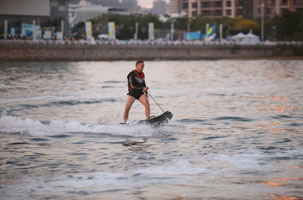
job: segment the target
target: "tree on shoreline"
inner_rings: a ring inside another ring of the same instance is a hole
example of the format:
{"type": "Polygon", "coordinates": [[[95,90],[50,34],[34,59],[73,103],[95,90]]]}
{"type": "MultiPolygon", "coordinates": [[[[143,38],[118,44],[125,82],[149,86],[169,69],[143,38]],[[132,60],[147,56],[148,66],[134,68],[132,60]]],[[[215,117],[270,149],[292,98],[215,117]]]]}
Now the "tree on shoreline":
{"type": "Polygon", "coordinates": [[[287,12],[289,11],[282,13],[282,16],[276,16],[273,20],[276,27],[276,36],[278,40],[286,41],[295,40],[299,41],[303,41],[303,13],[301,12],[287,12]]]}
{"type": "MultiPolygon", "coordinates": [[[[100,34],[107,34],[107,23],[111,21],[115,22],[116,26],[116,34],[118,39],[127,40],[134,38],[135,28],[135,24],[139,22],[138,38],[143,40],[148,38],[148,23],[152,22],[154,23],[156,32],[164,32],[169,33],[172,21],[177,32],[186,32],[188,27],[188,23],[190,23],[190,31],[199,31],[202,33],[206,33],[206,24],[210,25],[215,24],[219,27],[220,24],[223,24],[223,37],[225,38],[230,35],[233,35],[239,32],[247,33],[252,30],[255,34],[260,35],[261,32],[260,19],[256,20],[245,19],[241,17],[233,18],[224,17],[218,18],[212,18],[200,16],[190,19],[188,17],[174,18],[169,18],[164,22],[160,20],[159,16],[149,14],[147,15],[136,14],[130,15],[108,14],[104,14],[87,21],[92,21],[93,27],[93,36],[96,37],[100,34]]],[[[276,40],[303,40],[303,13],[297,12],[287,12],[280,16],[276,17],[272,20],[269,19],[265,20],[265,39],[276,40]]],[[[85,33],[84,22],[81,22],[73,27],[72,32],[77,38],[85,38],[85,33]]],[[[219,34],[219,28],[215,30],[218,36],[219,34]]]]}

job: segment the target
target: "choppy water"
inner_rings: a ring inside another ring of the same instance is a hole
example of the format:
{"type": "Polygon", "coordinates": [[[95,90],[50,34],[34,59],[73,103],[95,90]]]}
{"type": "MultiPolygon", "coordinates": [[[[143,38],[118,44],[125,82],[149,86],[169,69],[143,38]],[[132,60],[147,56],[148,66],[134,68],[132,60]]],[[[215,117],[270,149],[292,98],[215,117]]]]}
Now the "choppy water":
{"type": "MultiPolygon", "coordinates": [[[[270,60],[246,61],[226,61],[178,61],[146,62],[145,67],[146,81],[151,93],[161,106],[174,114],[174,118],[167,126],[157,129],[146,126],[124,126],[118,125],[121,121],[127,93],[126,75],[133,68],[135,62],[32,62],[0,63],[0,199],[243,199],[302,199],[303,195],[303,61],[270,60]]],[[[144,107],[136,102],[130,112],[130,122],[144,118],[144,107]]],[[[152,115],[157,115],[162,112],[150,99],[152,115]]]]}

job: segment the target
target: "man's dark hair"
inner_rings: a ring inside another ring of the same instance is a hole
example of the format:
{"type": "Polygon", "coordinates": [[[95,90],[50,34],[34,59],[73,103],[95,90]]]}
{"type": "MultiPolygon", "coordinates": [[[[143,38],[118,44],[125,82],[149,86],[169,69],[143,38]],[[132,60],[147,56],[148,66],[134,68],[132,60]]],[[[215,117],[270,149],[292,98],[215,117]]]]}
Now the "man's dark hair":
{"type": "Polygon", "coordinates": [[[136,62],[136,66],[141,63],[145,63],[144,62],[143,60],[139,60],[136,62]]]}

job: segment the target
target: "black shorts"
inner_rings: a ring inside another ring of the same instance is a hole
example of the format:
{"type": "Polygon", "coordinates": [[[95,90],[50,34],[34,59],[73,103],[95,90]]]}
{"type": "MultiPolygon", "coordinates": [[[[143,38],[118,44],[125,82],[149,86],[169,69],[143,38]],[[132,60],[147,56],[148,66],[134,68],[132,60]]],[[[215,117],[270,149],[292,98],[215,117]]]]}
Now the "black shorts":
{"type": "Polygon", "coordinates": [[[134,97],[135,99],[139,99],[141,96],[142,94],[143,96],[144,92],[140,90],[132,90],[134,91],[130,91],[127,95],[134,97]]]}

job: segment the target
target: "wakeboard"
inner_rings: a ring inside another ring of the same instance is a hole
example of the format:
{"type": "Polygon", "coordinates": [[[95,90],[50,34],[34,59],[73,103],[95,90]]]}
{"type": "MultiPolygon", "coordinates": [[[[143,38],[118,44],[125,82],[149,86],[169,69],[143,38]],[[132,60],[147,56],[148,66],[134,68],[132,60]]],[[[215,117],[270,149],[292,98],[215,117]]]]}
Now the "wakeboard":
{"type": "Polygon", "coordinates": [[[150,125],[154,127],[158,127],[164,125],[164,124],[169,122],[169,120],[171,120],[173,116],[173,114],[171,112],[167,111],[165,112],[160,115],[155,117],[151,117],[148,119],[139,121],[138,124],[143,124],[150,125]]]}

